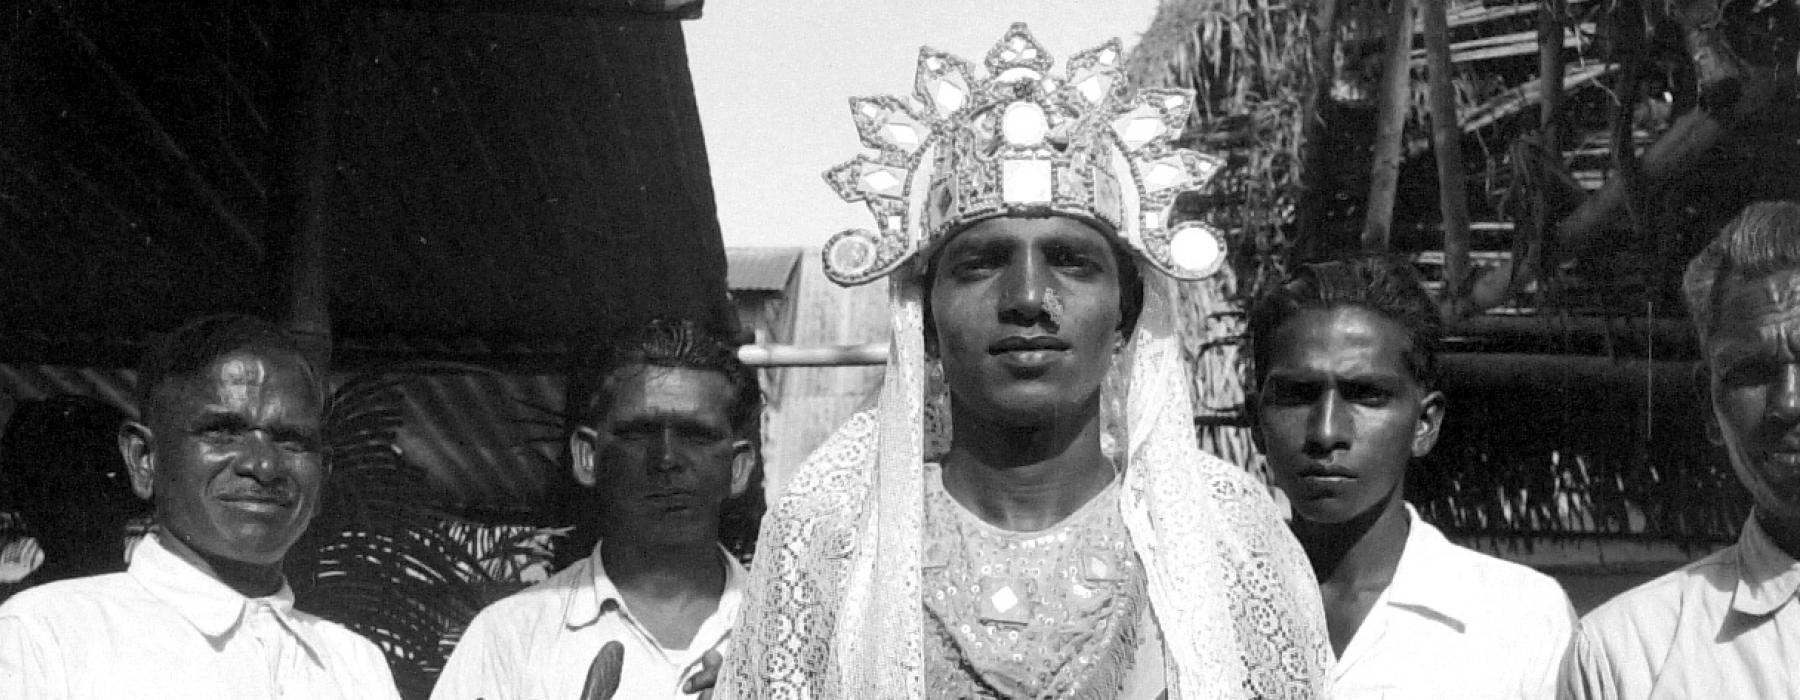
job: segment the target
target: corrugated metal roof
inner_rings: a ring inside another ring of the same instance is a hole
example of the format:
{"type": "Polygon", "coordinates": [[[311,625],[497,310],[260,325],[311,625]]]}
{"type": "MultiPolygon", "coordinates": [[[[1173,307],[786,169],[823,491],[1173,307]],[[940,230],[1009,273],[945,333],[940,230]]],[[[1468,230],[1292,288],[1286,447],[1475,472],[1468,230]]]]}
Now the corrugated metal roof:
{"type": "Polygon", "coordinates": [[[789,292],[800,257],[804,254],[804,248],[740,247],[726,247],[728,288],[732,291],[769,291],[783,293],[789,292]]]}

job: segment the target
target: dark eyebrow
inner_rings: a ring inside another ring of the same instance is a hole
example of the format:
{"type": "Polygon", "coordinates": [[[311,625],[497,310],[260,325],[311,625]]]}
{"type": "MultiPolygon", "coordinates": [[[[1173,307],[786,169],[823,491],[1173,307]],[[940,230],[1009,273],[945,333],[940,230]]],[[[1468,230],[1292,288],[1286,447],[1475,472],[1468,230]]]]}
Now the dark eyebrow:
{"type": "Polygon", "coordinates": [[[209,412],[199,417],[194,425],[194,429],[199,432],[205,432],[221,430],[244,430],[250,426],[239,414],[226,412],[209,412]]]}
{"type": "Polygon", "coordinates": [[[1376,388],[1391,391],[1398,391],[1404,387],[1409,378],[1404,375],[1389,373],[1371,373],[1343,376],[1309,370],[1286,370],[1274,369],[1264,376],[1264,384],[1273,382],[1294,385],[1306,385],[1323,384],[1334,379],[1337,383],[1354,387],[1376,388]]]}

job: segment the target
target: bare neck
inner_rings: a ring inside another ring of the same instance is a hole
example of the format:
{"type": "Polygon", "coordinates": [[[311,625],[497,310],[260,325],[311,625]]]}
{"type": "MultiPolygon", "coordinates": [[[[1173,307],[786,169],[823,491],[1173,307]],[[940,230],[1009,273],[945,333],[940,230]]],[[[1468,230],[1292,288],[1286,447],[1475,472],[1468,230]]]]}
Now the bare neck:
{"type": "Polygon", "coordinates": [[[280,592],[284,581],[279,564],[258,564],[238,561],[215,556],[200,551],[166,529],[159,529],[159,541],[173,554],[247,598],[266,597],[280,592]]]}
{"type": "Polygon", "coordinates": [[[1296,517],[1292,528],[1311,561],[1316,576],[1322,586],[1351,590],[1384,589],[1392,580],[1412,525],[1402,501],[1397,492],[1380,506],[1343,523],[1327,524],[1312,523],[1296,517]]]}
{"type": "Polygon", "coordinates": [[[943,481],[946,491],[965,508],[989,524],[1007,530],[1027,532],[1051,528],[1086,504],[1116,478],[1115,470],[1100,449],[1100,425],[1097,399],[1088,409],[1066,419],[1025,427],[1001,425],[952,409],[954,428],[951,448],[943,463],[943,481]]]}
{"type": "Polygon", "coordinates": [[[607,577],[619,591],[630,599],[652,599],[664,602],[691,600],[716,601],[723,592],[726,572],[720,549],[712,543],[689,546],[674,546],[658,543],[641,543],[622,538],[605,540],[600,548],[601,562],[607,577]]]}
{"type": "Polygon", "coordinates": [[[1779,518],[1760,508],[1756,510],[1757,523],[1776,546],[1791,557],[1800,559],[1800,518],[1779,518]]]}

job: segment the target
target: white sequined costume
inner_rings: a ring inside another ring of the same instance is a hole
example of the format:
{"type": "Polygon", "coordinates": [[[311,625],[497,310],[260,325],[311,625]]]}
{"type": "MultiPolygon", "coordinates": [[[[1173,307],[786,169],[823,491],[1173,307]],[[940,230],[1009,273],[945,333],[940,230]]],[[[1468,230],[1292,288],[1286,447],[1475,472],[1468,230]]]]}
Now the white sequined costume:
{"type": "MultiPolygon", "coordinates": [[[[1136,252],[1145,287],[1144,309],[1102,386],[1102,446],[1123,472],[1111,498],[1135,559],[1112,559],[1141,566],[1123,604],[1149,607],[1170,700],[1226,698],[1310,699],[1322,697],[1330,653],[1317,588],[1302,551],[1287,529],[1263,484],[1240,468],[1200,451],[1197,445],[1170,278],[1205,266],[1192,264],[1211,230],[1167,225],[1166,210],[1178,188],[1196,186],[1214,163],[1171,146],[1191,103],[1178,91],[1146,91],[1128,99],[1116,65],[1118,42],[1072,57],[1067,84],[1043,78],[1049,59],[1018,24],[987,58],[991,81],[976,81],[944,53],[923,51],[916,92],[922,109],[869,98],[851,103],[867,143],[882,145],[887,163],[859,159],[827,174],[846,196],[866,197],[883,231],[838,234],[824,254],[840,283],[889,276],[892,342],[879,404],[855,415],[799,468],[765,519],[731,655],[721,676],[717,697],[762,700],[928,698],[951,692],[936,675],[945,645],[926,600],[947,581],[935,553],[927,557],[928,467],[950,434],[942,387],[931,386],[923,344],[920,266],[904,264],[937,238],[977,219],[1030,211],[1075,216],[1105,224],[1136,252]],[[930,134],[894,146],[879,137],[911,122],[930,134]],[[1182,163],[1194,177],[1157,175],[1158,163],[1182,163]],[[1051,128],[1014,128],[1014,112],[1043,121],[1051,128]],[[960,96],[937,79],[948,73],[967,91],[960,96]],[[1095,162],[1106,165],[1117,183],[1096,176],[1095,162]],[[1047,134],[1077,143],[1046,148],[1047,134]],[[1116,81],[1088,91],[1094,74],[1116,81]],[[881,176],[883,167],[902,178],[900,188],[881,176]],[[1005,121],[1005,142],[996,146],[999,121],[1005,121]],[[1132,119],[1157,119],[1148,131],[1132,119]]],[[[1031,687],[1001,693],[1056,693],[1116,682],[1087,674],[1032,673],[1031,687]]]]}

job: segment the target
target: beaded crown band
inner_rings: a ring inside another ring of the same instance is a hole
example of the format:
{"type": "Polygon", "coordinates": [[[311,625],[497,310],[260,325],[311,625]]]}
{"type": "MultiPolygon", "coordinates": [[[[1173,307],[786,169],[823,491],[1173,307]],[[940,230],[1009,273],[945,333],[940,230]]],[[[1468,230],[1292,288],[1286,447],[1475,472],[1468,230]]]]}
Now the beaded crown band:
{"type": "Polygon", "coordinates": [[[824,270],[831,280],[845,286],[867,283],[892,272],[945,235],[982,220],[1006,215],[1059,214],[1098,224],[1115,233],[1155,268],[1175,279],[1196,280],[1216,273],[1226,257],[1223,233],[1202,221],[1168,224],[1177,194],[1204,186],[1224,165],[1221,158],[1174,146],[1193,106],[1193,92],[1175,89],[1131,90],[1120,66],[1123,51],[1118,38],[1070,57],[1064,80],[1049,76],[1053,61],[1022,23],[1015,23],[985,57],[986,78],[977,79],[972,65],[958,56],[922,47],[911,97],[852,97],[850,108],[863,145],[875,150],[826,171],[825,179],[846,202],[864,202],[875,216],[878,230],[852,229],[835,234],[823,248],[824,270]]]}

